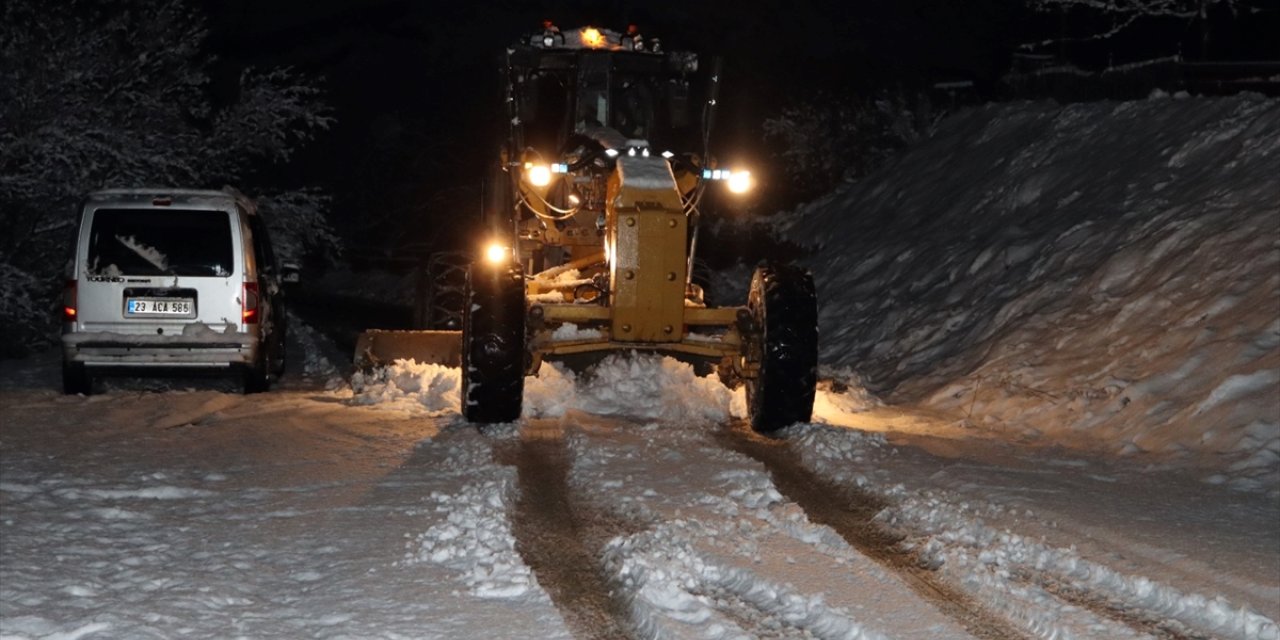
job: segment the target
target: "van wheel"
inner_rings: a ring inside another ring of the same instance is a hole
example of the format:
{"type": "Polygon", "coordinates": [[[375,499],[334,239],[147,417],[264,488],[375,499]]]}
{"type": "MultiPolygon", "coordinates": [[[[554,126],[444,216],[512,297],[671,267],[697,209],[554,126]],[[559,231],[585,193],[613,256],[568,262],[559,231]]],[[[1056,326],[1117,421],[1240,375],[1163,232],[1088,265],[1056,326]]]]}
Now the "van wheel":
{"type": "Polygon", "coordinates": [[[62,367],[62,376],[64,393],[69,395],[82,394],[87,396],[92,394],[93,379],[84,364],[63,362],[62,367]]]}
{"type": "Polygon", "coordinates": [[[275,347],[273,354],[271,369],[271,373],[278,379],[285,373],[287,357],[287,335],[283,325],[277,329],[278,333],[278,338],[275,342],[275,347]]]}
{"type": "Polygon", "coordinates": [[[267,369],[265,358],[260,358],[258,363],[250,367],[246,367],[242,373],[242,388],[244,394],[252,394],[261,393],[267,391],[269,387],[269,382],[267,369]]]}
{"type": "Polygon", "coordinates": [[[751,426],[756,432],[769,433],[798,422],[807,422],[811,419],[817,376],[817,305],[814,283],[810,272],[795,267],[770,265],[757,268],[750,288],[748,306],[756,332],[746,356],[758,367],[754,377],[746,378],[746,394],[751,426]]]}
{"type": "Polygon", "coordinates": [[[475,423],[497,423],[514,421],[521,415],[525,364],[525,294],[523,270],[515,263],[497,266],[476,262],[469,269],[466,283],[462,338],[461,400],[463,414],[468,421],[475,423]]]}

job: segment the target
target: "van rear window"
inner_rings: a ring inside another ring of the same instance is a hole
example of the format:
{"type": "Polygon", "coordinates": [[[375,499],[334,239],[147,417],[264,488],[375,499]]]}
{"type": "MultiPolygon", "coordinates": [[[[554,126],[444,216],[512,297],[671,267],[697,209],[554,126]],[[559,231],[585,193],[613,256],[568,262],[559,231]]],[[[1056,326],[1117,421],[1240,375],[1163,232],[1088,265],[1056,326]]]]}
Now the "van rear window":
{"type": "Polygon", "coordinates": [[[87,259],[89,273],[108,275],[138,275],[229,276],[234,270],[230,216],[226,211],[211,210],[99,209],[94,212],[87,259]]]}

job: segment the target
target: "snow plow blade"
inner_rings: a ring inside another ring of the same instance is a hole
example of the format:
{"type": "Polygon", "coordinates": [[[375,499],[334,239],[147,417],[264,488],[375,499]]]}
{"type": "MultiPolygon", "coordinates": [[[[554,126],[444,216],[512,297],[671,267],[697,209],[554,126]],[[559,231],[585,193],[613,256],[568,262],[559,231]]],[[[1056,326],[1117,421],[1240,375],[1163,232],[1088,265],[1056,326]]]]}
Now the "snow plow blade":
{"type": "Polygon", "coordinates": [[[355,364],[357,370],[366,371],[378,366],[388,365],[398,359],[411,359],[421,363],[428,363],[456,367],[461,367],[461,331],[427,330],[369,330],[361,333],[356,343],[355,364]]]}

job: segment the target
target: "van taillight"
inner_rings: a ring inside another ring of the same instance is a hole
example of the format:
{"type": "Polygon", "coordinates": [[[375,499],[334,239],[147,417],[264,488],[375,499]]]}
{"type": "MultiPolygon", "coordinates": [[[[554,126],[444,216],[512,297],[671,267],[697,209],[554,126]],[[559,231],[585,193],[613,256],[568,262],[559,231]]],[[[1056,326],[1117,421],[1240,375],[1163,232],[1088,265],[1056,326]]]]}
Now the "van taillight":
{"type": "Polygon", "coordinates": [[[259,316],[259,293],[258,284],[253,282],[247,282],[243,284],[242,307],[242,321],[247,324],[257,324],[259,316]]]}
{"type": "Polygon", "coordinates": [[[64,322],[75,322],[77,315],[77,282],[74,278],[67,281],[64,289],[62,301],[63,319],[64,322]]]}

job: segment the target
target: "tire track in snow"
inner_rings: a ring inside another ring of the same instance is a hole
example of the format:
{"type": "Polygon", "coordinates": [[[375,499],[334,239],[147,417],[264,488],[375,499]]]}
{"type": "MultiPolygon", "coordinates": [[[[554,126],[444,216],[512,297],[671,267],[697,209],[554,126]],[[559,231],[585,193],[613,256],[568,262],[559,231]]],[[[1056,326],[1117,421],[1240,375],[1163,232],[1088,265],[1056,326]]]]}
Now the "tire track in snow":
{"type": "MultiPolygon", "coordinates": [[[[1014,624],[1039,637],[1153,638],[1227,638],[1242,640],[1280,639],[1275,621],[1249,607],[1233,604],[1221,596],[1181,590],[1140,574],[1127,574],[1105,564],[1107,556],[1124,562],[1125,544],[1092,551],[1093,560],[1075,550],[1068,526],[1052,543],[1029,534],[1024,522],[1002,520],[1005,513],[1015,513],[1000,503],[999,492],[990,497],[942,489],[952,476],[935,473],[940,456],[934,452],[922,457],[909,453],[916,445],[888,445],[884,437],[865,433],[859,435],[816,425],[806,425],[786,431],[790,449],[802,458],[805,467],[839,485],[863,486],[867,476],[879,476],[877,490],[893,496],[891,504],[876,517],[877,523],[910,536],[904,548],[912,548],[925,563],[938,567],[939,575],[1014,624]],[[931,476],[926,488],[894,485],[887,476],[899,473],[910,484],[918,484],[920,473],[931,476]],[[983,521],[989,515],[1013,528],[1004,528],[983,521]],[[1072,601],[1070,594],[1054,590],[1063,586],[1081,595],[1072,601]]],[[[1070,482],[1051,486],[1053,491],[1079,491],[1070,482]]],[[[999,481],[967,484],[971,487],[1003,486],[999,481]]],[[[1059,524],[1049,520],[1047,526],[1055,530],[1059,524]]],[[[1042,502],[1036,512],[1046,511],[1042,502]]]]}
{"type": "Polygon", "coordinates": [[[760,462],[769,472],[776,487],[781,494],[801,507],[812,522],[830,527],[855,549],[899,575],[910,589],[961,625],[974,637],[990,640],[1024,639],[1029,637],[999,617],[990,613],[971,597],[944,582],[931,570],[921,566],[913,553],[898,549],[899,537],[874,523],[873,519],[887,504],[877,496],[855,488],[835,485],[807,469],[785,441],[769,439],[753,433],[744,422],[736,422],[716,432],[716,438],[722,446],[760,462]]]}
{"type": "Polygon", "coordinates": [[[568,479],[572,461],[562,433],[525,424],[518,441],[495,444],[495,461],[517,468],[519,493],[513,514],[512,528],[517,550],[558,609],[575,637],[602,640],[631,638],[625,607],[612,599],[599,562],[599,552],[606,540],[625,531],[626,525],[604,514],[580,512],[581,506],[573,504],[568,479]]]}
{"type": "Polygon", "coordinates": [[[1089,611],[1099,616],[1125,625],[1139,632],[1148,634],[1159,640],[1215,640],[1214,636],[1207,635],[1189,630],[1176,620],[1170,619],[1162,620],[1141,609],[1136,610],[1126,609],[1124,603],[1109,600],[1098,594],[1091,593],[1072,586],[1054,577],[1043,574],[1033,574],[1027,571],[1013,572],[1013,577],[1029,584],[1033,584],[1065,602],[1089,611]]]}

